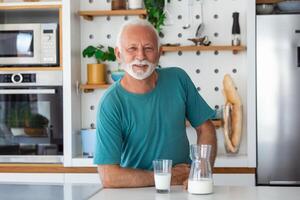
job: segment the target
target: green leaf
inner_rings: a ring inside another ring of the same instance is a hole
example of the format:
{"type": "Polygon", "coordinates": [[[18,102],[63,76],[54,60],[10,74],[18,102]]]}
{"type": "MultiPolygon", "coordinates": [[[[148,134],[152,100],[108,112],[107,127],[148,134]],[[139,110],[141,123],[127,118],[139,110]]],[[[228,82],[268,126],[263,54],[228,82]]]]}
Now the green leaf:
{"type": "Polygon", "coordinates": [[[83,57],[87,57],[85,56],[91,57],[95,54],[96,48],[92,46],[88,46],[88,47],[84,49],[82,55],[83,53],[83,57]]]}
{"type": "Polygon", "coordinates": [[[83,57],[87,57],[86,56],[90,57],[94,56],[98,63],[101,63],[101,61],[107,61],[105,60],[111,61],[115,61],[116,59],[115,53],[114,52],[114,48],[109,46],[108,46],[106,51],[105,48],[103,45],[94,46],[90,45],[84,49],[82,53],[83,57]]]}
{"type": "Polygon", "coordinates": [[[106,61],[103,59],[105,53],[101,50],[98,49],[95,53],[95,58],[98,60],[106,61]]]}

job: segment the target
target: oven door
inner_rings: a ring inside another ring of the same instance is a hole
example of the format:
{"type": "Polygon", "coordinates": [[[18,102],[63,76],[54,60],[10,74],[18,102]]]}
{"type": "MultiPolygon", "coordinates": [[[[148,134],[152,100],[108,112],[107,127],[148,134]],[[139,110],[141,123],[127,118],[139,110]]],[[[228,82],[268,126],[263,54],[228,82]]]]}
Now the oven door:
{"type": "Polygon", "coordinates": [[[30,65],[39,65],[41,61],[40,50],[41,43],[40,39],[41,35],[41,24],[0,24],[0,66],[7,66],[30,65]]]}
{"type": "Polygon", "coordinates": [[[62,86],[53,86],[49,87],[43,86],[36,86],[32,87],[0,87],[0,162],[26,162],[30,163],[34,162],[43,163],[62,163],[63,155],[63,131],[62,86]]]}

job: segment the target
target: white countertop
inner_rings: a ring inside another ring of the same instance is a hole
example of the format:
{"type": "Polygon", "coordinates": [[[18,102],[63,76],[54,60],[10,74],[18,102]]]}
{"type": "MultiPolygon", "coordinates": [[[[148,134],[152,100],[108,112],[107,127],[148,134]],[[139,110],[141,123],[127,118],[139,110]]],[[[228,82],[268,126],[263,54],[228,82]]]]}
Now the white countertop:
{"type": "Polygon", "coordinates": [[[0,200],[85,200],[92,196],[101,189],[101,184],[67,183],[62,184],[40,183],[0,183],[0,200]]]}
{"type": "Polygon", "coordinates": [[[103,189],[94,195],[90,200],[98,200],[102,199],[109,200],[172,200],[234,200],[300,200],[300,187],[270,187],[266,186],[252,187],[226,186],[214,186],[214,193],[207,195],[191,195],[186,191],[182,189],[182,186],[172,186],[170,194],[160,194],[156,193],[155,188],[151,187],[145,188],[121,189],[103,189]]]}

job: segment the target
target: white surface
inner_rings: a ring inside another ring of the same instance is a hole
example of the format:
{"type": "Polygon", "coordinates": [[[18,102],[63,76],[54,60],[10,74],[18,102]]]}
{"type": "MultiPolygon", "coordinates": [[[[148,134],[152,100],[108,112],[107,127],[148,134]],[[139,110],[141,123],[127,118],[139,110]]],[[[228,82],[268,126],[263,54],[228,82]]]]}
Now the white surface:
{"type": "Polygon", "coordinates": [[[101,184],[101,182],[100,177],[98,173],[69,173],[65,174],[65,183],[90,183],[101,184]]]}
{"type": "Polygon", "coordinates": [[[214,185],[219,186],[255,186],[255,174],[213,174],[213,177],[214,185]]]}
{"type": "Polygon", "coordinates": [[[192,194],[209,194],[213,192],[213,183],[212,179],[204,179],[200,180],[188,180],[188,192],[192,194]]]}
{"type": "MultiPolygon", "coordinates": [[[[41,173],[0,173],[0,182],[20,182],[24,183],[33,182],[46,183],[44,182],[57,183],[97,183],[102,184],[98,173],[41,173]]],[[[213,179],[214,185],[219,186],[255,186],[255,174],[213,174],[213,179]]]]}
{"type": "Polygon", "coordinates": [[[188,193],[187,191],[183,190],[181,186],[171,186],[171,192],[167,194],[157,194],[154,187],[146,188],[122,189],[104,189],[100,191],[89,200],[98,200],[102,199],[117,200],[123,199],[134,200],[172,200],[170,199],[177,200],[236,200],[282,200],[286,199],[293,200],[298,200],[300,195],[300,191],[299,187],[248,187],[226,186],[215,186],[213,194],[203,195],[193,195],[188,193]]]}
{"type": "Polygon", "coordinates": [[[247,80],[247,106],[244,106],[245,109],[247,109],[247,165],[245,166],[252,167],[256,167],[256,108],[256,70],[255,72],[256,59],[255,55],[256,49],[255,43],[256,39],[256,31],[255,12],[256,0],[248,0],[247,7],[247,58],[246,62],[247,72],[247,76],[245,77],[247,80]]]}
{"type": "Polygon", "coordinates": [[[102,187],[98,184],[80,184],[70,183],[60,184],[46,183],[42,184],[38,183],[0,183],[0,199],[7,200],[66,200],[82,200],[87,199],[93,195],[102,187]]]}
{"type": "Polygon", "coordinates": [[[0,173],[0,183],[6,182],[10,182],[29,183],[64,183],[64,174],[62,173],[58,174],[52,173],[0,173]]]}
{"type": "Polygon", "coordinates": [[[155,173],[154,176],[155,184],[155,188],[159,190],[168,190],[170,189],[171,177],[171,173],[155,173]]]}
{"type": "Polygon", "coordinates": [[[9,182],[16,183],[14,182],[23,183],[54,183],[52,184],[61,183],[90,183],[101,184],[101,181],[98,173],[0,173],[0,184],[5,182],[9,182]]]}

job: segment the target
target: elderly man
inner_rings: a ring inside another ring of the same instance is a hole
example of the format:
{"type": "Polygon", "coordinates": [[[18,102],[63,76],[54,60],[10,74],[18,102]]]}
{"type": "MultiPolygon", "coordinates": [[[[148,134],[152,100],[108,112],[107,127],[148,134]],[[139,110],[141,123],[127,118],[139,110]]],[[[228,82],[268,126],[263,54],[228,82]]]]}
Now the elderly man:
{"type": "Polygon", "coordinates": [[[153,159],[171,159],[173,163],[171,184],[176,185],[182,184],[188,178],[189,170],[189,143],[186,133],[185,119],[188,119],[197,131],[197,144],[212,144],[212,157],[211,161],[213,166],[216,153],[216,138],[214,126],[209,119],[213,116],[214,112],[201,97],[187,74],[181,68],[156,68],[160,55],[159,37],[153,26],[144,19],[127,21],[121,28],[117,41],[115,52],[118,61],[126,72],[123,78],[111,86],[103,96],[100,102],[97,117],[97,142],[94,163],[98,165],[98,170],[104,187],[133,187],[154,186],[154,180],[152,164],[153,159]]]}

